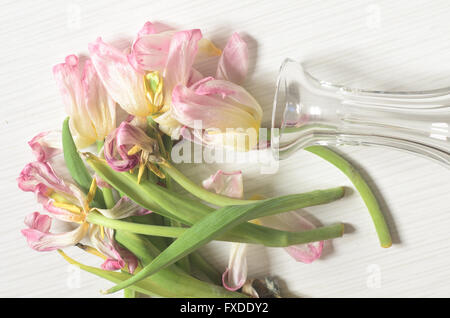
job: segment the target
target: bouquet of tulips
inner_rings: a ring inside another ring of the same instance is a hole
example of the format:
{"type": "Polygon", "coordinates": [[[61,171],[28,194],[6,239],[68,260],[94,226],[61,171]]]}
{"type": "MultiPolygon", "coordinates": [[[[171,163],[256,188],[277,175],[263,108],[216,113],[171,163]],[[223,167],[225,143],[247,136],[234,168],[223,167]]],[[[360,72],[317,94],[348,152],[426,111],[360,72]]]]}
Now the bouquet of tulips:
{"type": "MultiPolygon", "coordinates": [[[[98,39],[88,47],[90,55],[81,69],[79,57],[71,55],[52,69],[69,117],[63,122],[62,131],[42,132],[28,142],[37,160],[26,165],[17,181],[23,191],[34,192],[45,213],[35,212],[25,217],[26,228],[22,232],[31,248],[38,251],[57,251],[70,263],[117,284],[104,293],[112,293],[124,289],[126,297],[134,297],[141,294],[166,297],[260,297],[281,295],[273,281],[266,280],[266,290],[247,277],[246,248],[248,243],[283,248],[296,260],[309,264],[320,257],[324,241],[342,236],[344,231],[343,223],[317,228],[297,213],[297,209],[331,202],[344,197],[344,188],[340,187],[272,198],[256,197],[244,200],[242,173],[219,171],[201,184],[196,184],[179,171],[172,159],[172,148],[181,142],[194,142],[204,146],[242,152],[257,149],[262,110],[257,101],[241,86],[248,69],[248,47],[236,32],[221,51],[197,29],[181,31],[159,30],[157,25],[147,22],[139,32],[133,44],[124,52],[98,39]],[[232,242],[228,267],[221,273],[211,266],[197,250],[212,240],[232,242]],[[99,267],[86,266],[69,257],[62,249],[77,247],[103,260],[99,267]],[[193,67],[196,60],[218,58],[218,67],[214,76],[205,76],[193,67]],[[74,230],[55,234],[51,228],[54,220],[70,223],[74,230]],[[119,122],[120,112],[126,113],[119,122]]],[[[317,146],[306,149],[336,165],[352,180],[367,205],[383,247],[391,246],[390,236],[376,200],[367,184],[352,166],[336,153],[324,147],[317,146]]]]}

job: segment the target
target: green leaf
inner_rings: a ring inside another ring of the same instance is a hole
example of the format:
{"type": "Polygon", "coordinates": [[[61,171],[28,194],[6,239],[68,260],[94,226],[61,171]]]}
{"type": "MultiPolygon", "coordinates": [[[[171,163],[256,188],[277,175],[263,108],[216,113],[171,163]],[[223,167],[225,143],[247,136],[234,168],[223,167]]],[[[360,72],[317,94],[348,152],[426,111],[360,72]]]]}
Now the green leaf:
{"type": "MultiPolygon", "coordinates": [[[[72,136],[69,125],[69,116],[63,121],[62,134],[62,140],[64,159],[67,167],[72,177],[85,194],[87,194],[92,182],[92,178],[79,154],[72,136]]],[[[101,191],[97,191],[94,199],[93,206],[101,208],[105,208],[105,204],[102,196],[100,192],[101,191]]]]}
{"type": "Polygon", "coordinates": [[[137,297],[136,291],[131,288],[128,288],[124,289],[124,298],[137,298],[136,295],[137,297]]]}
{"type": "MultiPolygon", "coordinates": [[[[160,295],[164,297],[195,297],[218,298],[240,298],[248,296],[241,293],[229,291],[222,287],[199,280],[187,274],[177,266],[171,266],[160,271],[156,274],[149,278],[151,282],[157,286],[154,290],[160,295]]],[[[155,256],[160,254],[160,251],[148,240],[142,236],[124,231],[116,231],[115,238],[118,242],[138,257],[142,264],[147,265],[153,260],[155,256]]]]}
{"type": "Polygon", "coordinates": [[[223,284],[222,283],[222,274],[218,271],[208,262],[205,259],[198,251],[193,251],[189,256],[190,261],[194,272],[198,272],[203,275],[207,278],[213,283],[219,285],[223,284]]]}
{"type": "MultiPolygon", "coordinates": [[[[339,237],[343,235],[343,228],[342,224],[333,224],[335,225],[326,226],[305,231],[297,232],[284,231],[260,226],[261,236],[265,239],[255,238],[251,235],[243,236],[237,236],[232,233],[226,233],[216,238],[218,240],[254,244],[260,244],[271,247],[284,247],[316,241],[326,240],[339,237]]],[[[87,215],[87,222],[118,230],[123,230],[138,234],[166,237],[177,238],[184,234],[188,228],[180,227],[155,225],[147,224],[143,224],[112,219],[106,217],[97,212],[93,211],[87,215]]],[[[248,232],[253,233],[258,226],[257,225],[248,232]]],[[[244,223],[240,226],[244,227],[244,223]]]]}
{"type": "MultiPolygon", "coordinates": [[[[138,186],[136,176],[126,172],[122,173],[114,171],[105,161],[89,153],[85,153],[86,161],[96,172],[100,176],[117,190],[122,193],[141,206],[171,219],[177,220],[186,225],[191,225],[198,221],[203,217],[213,212],[215,209],[200,202],[173,192],[147,181],[143,181],[138,186]]],[[[289,232],[283,234],[279,231],[258,225],[249,223],[239,225],[227,233],[227,238],[233,241],[250,241],[268,246],[273,242],[280,245],[279,240],[291,242],[297,238],[289,232]]],[[[343,186],[331,189],[314,191],[304,194],[297,194],[291,195],[292,199],[296,202],[298,208],[328,203],[338,199],[342,198],[345,192],[343,186]]]]}
{"type": "Polygon", "coordinates": [[[300,208],[303,203],[298,196],[291,195],[271,199],[263,200],[256,203],[238,206],[230,206],[219,209],[204,217],[190,228],[185,231],[179,238],[153,260],[150,264],[145,267],[137,274],[125,282],[122,282],[108,290],[108,293],[112,293],[132,285],[139,281],[156,273],[205,244],[218,237],[239,224],[254,219],[277,213],[281,213],[300,208]]]}

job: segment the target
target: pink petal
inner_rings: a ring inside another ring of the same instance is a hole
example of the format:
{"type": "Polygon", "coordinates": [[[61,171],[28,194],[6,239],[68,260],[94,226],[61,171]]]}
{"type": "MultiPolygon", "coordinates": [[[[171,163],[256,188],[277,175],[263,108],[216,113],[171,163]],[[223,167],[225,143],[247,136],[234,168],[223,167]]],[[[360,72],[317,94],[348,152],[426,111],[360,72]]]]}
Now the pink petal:
{"type": "Polygon", "coordinates": [[[53,67],[53,74],[57,85],[63,98],[64,103],[68,114],[71,114],[75,112],[77,107],[84,103],[83,91],[81,83],[81,76],[78,67],[78,57],[75,55],[70,55],[65,58],[65,63],[58,64],[53,67]]]}
{"type": "Polygon", "coordinates": [[[82,78],[78,64],[79,60],[77,56],[73,55],[68,55],[65,60],[65,63],[58,64],[53,67],[53,72],[55,80],[63,99],[66,109],[67,114],[70,116],[70,127],[74,136],[75,141],[80,148],[83,148],[95,142],[95,130],[90,120],[86,109],[84,89],[83,90],[82,78]]]}
{"type": "Polygon", "coordinates": [[[157,33],[156,29],[155,28],[154,24],[149,21],[147,21],[138,33],[138,37],[151,34],[157,33]]]}
{"type": "Polygon", "coordinates": [[[241,38],[238,33],[234,33],[226,45],[220,58],[216,75],[216,79],[224,79],[236,83],[241,83],[245,78],[247,74],[248,70],[248,48],[246,43],[241,38]]]}
{"type": "MultiPolygon", "coordinates": [[[[99,77],[96,72],[91,60],[86,60],[83,71],[82,83],[84,92],[86,109],[86,114],[87,114],[92,126],[95,127],[94,132],[96,140],[103,141],[106,136],[116,127],[116,103],[108,94],[99,77]]],[[[86,118],[82,118],[81,120],[86,120],[86,118]]]]}
{"type": "Polygon", "coordinates": [[[26,216],[24,223],[31,229],[35,229],[44,233],[48,233],[50,229],[52,221],[50,217],[46,215],[40,214],[39,212],[35,212],[26,216]]]}
{"type": "Polygon", "coordinates": [[[40,251],[51,251],[74,245],[83,239],[87,232],[89,227],[88,223],[82,223],[79,227],[72,231],[64,233],[53,234],[47,232],[43,232],[37,229],[30,228],[21,230],[21,233],[25,236],[30,247],[35,250],[40,251]]]}
{"type": "MultiPolygon", "coordinates": [[[[301,216],[298,212],[293,211],[266,217],[260,219],[263,224],[269,227],[281,230],[294,231],[299,231],[312,229],[316,227],[305,218],[301,216]]],[[[310,263],[319,258],[322,252],[324,241],[295,245],[285,248],[286,252],[290,255],[297,261],[306,263],[310,263]]]]}
{"type": "Polygon", "coordinates": [[[241,171],[237,171],[229,173],[224,172],[221,170],[217,170],[216,174],[212,175],[202,183],[203,187],[209,190],[213,189],[216,193],[235,198],[243,198],[243,186],[242,173],[241,171]]]}
{"type": "Polygon", "coordinates": [[[222,280],[223,286],[227,289],[231,291],[235,291],[241,288],[245,283],[247,279],[247,263],[246,252],[247,244],[237,243],[232,243],[230,254],[229,263],[227,268],[222,276],[222,280]]]}
{"type": "Polygon", "coordinates": [[[171,90],[178,84],[187,85],[189,79],[191,74],[191,70],[198,50],[198,42],[202,37],[202,32],[198,29],[192,29],[194,30],[181,31],[174,34],[171,41],[164,72],[164,81],[166,96],[170,96],[171,90]]]}
{"type": "Polygon", "coordinates": [[[52,168],[49,163],[45,162],[33,162],[28,164],[27,164],[21,172],[17,180],[19,188],[24,191],[29,192],[35,192],[38,188],[39,184],[45,186],[45,189],[39,188],[40,191],[44,192],[47,188],[56,189],[65,192],[69,192],[70,190],[61,179],[57,176],[52,168]]]}
{"type": "Polygon", "coordinates": [[[143,77],[142,73],[137,72],[129,62],[127,55],[115,48],[103,42],[99,37],[96,42],[89,44],[89,50],[93,64],[102,82],[110,96],[126,111],[130,114],[140,117],[145,117],[149,115],[150,111],[147,100],[145,96],[143,77]]]}
{"type": "Polygon", "coordinates": [[[112,209],[95,209],[103,215],[111,219],[122,219],[131,216],[144,215],[152,212],[141,207],[126,196],[123,196],[115,205],[112,209]]]}
{"type": "Polygon", "coordinates": [[[249,113],[257,120],[261,120],[262,116],[262,110],[258,102],[254,99],[252,95],[247,92],[243,87],[233,83],[229,81],[221,80],[207,80],[205,79],[194,85],[195,93],[199,95],[207,95],[212,96],[217,95],[221,96],[224,101],[229,104],[234,106],[239,107],[249,113]]]}
{"type": "Polygon", "coordinates": [[[31,140],[28,143],[32,150],[35,156],[37,161],[48,161],[53,157],[61,153],[62,149],[61,134],[55,131],[48,132],[43,132],[37,135],[31,140]]]}
{"type": "Polygon", "coordinates": [[[107,259],[102,265],[101,263],[101,268],[105,270],[112,271],[118,270],[124,267],[125,266],[125,262],[121,259],[120,260],[112,259],[107,259]]]}
{"type": "Polygon", "coordinates": [[[138,263],[136,256],[126,249],[120,246],[114,239],[114,230],[109,228],[105,228],[105,236],[102,237],[99,226],[95,225],[91,227],[90,234],[90,239],[93,245],[102,253],[109,258],[100,266],[106,270],[110,270],[114,271],[123,268],[127,263],[129,269],[132,274],[137,267],[138,263]]]}
{"type": "Polygon", "coordinates": [[[193,68],[192,67],[191,72],[190,77],[189,77],[187,85],[188,87],[192,88],[191,85],[193,85],[203,79],[204,77],[199,71],[193,68]]]}
{"type": "MultiPolygon", "coordinates": [[[[247,244],[237,243],[232,243],[231,246],[228,266],[222,276],[222,282],[224,287],[229,290],[234,291],[240,289],[244,284],[247,278],[247,265],[246,252],[247,244]]],[[[207,189],[214,189],[216,193],[230,197],[239,198],[243,198],[243,189],[242,172],[238,171],[227,173],[226,173],[221,170],[217,171],[218,172],[202,182],[203,187],[207,189]]]]}
{"type": "Polygon", "coordinates": [[[135,42],[133,43],[131,52],[129,59],[138,71],[163,71],[167,61],[171,40],[174,33],[173,31],[164,32],[156,34],[145,31],[139,34],[135,42]]]}
{"type": "Polygon", "coordinates": [[[249,107],[241,105],[237,105],[229,103],[220,96],[200,95],[193,90],[181,85],[177,85],[172,92],[172,103],[173,117],[182,124],[192,128],[194,127],[194,121],[201,121],[204,129],[212,128],[225,132],[227,128],[240,128],[244,129],[257,127],[259,124],[258,120],[245,110],[249,107]]]}
{"type": "Polygon", "coordinates": [[[227,96],[237,94],[233,87],[229,87],[227,82],[215,80],[211,77],[208,77],[201,80],[190,87],[190,89],[194,89],[196,94],[201,95],[220,95],[224,100],[227,96]]]}
{"type": "Polygon", "coordinates": [[[203,144],[218,145],[241,151],[246,151],[255,147],[258,143],[258,131],[262,115],[262,109],[256,101],[245,89],[240,86],[230,82],[222,80],[215,80],[211,78],[205,78],[188,88],[180,85],[176,86],[172,93],[172,116],[180,123],[190,128],[198,128],[194,123],[199,122],[208,134],[203,134],[202,140],[203,144]]]}
{"type": "Polygon", "coordinates": [[[59,219],[66,221],[77,221],[81,220],[81,216],[73,213],[64,209],[58,208],[53,205],[53,199],[50,198],[52,191],[62,194],[66,199],[71,200],[74,205],[83,206],[85,197],[81,190],[72,184],[65,182],[57,176],[48,162],[34,162],[27,164],[21,172],[19,178],[17,179],[19,188],[27,192],[35,192],[38,202],[42,204],[45,209],[59,219]]]}

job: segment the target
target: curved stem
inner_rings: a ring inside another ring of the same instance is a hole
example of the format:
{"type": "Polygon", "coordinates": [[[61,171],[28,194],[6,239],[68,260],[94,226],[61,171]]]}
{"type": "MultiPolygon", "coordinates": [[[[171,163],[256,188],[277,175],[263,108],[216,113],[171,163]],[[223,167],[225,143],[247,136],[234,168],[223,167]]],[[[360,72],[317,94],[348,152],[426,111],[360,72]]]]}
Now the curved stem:
{"type": "Polygon", "coordinates": [[[382,247],[387,248],[392,245],[392,241],[388,226],[382,213],[378,201],[367,183],[360,174],[349,162],[333,151],[323,146],[311,146],[304,149],[320,157],[334,165],[344,173],[351,181],[359,193],[366,205],[373,221],[380,243],[382,247]]]}
{"type": "MultiPolygon", "coordinates": [[[[101,192],[102,192],[105,203],[107,209],[111,209],[115,206],[116,202],[113,195],[112,190],[111,188],[103,188],[101,192]]],[[[99,156],[102,156],[102,151],[104,144],[104,140],[98,140],[96,141],[97,151],[99,156]]]]}
{"type": "MultiPolygon", "coordinates": [[[[170,192],[164,188],[147,181],[142,182],[139,187],[136,187],[136,176],[126,173],[117,172],[113,170],[102,160],[89,153],[84,153],[85,157],[88,164],[94,169],[97,174],[110,184],[117,190],[127,196],[142,207],[169,218],[179,220],[182,224],[191,225],[199,221],[209,214],[213,213],[215,209],[200,202],[178,194],[174,192],[170,192]]],[[[293,210],[310,206],[329,203],[342,198],[345,192],[343,186],[331,189],[314,191],[307,193],[285,196],[285,198],[289,197],[294,203],[289,210],[293,210]]],[[[273,229],[265,228],[251,223],[246,222],[227,232],[228,235],[245,240],[250,238],[259,242],[267,241],[267,230],[276,231],[273,229]]],[[[270,211],[275,214],[282,212],[276,211],[270,211]]]]}
{"type": "MultiPolygon", "coordinates": [[[[300,244],[326,240],[343,236],[343,225],[339,223],[332,225],[305,231],[298,232],[294,232],[278,230],[262,226],[256,227],[264,235],[250,235],[254,229],[249,229],[249,235],[237,236],[232,233],[226,233],[217,238],[217,240],[254,244],[260,244],[271,247],[285,247],[300,244]]],[[[93,224],[101,225],[110,228],[118,230],[123,230],[134,233],[152,236],[157,236],[177,238],[186,232],[187,228],[168,226],[162,226],[137,223],[111,219],[104,216],[97,212],[88,213],[87,221],[93,224]]]]}
{"type": "Polygon", "coordinates": [[[170,237],[175,238],[179,236],[187,229],[180,227],[161,226],[157,225],[145,224],[130,222],[108,218],[95,211],[91,211],[88,215],[86,220],[90,223],[104,226],[110,228],[120,230],[125,230],[134,233],[155,236],[170,237]]]}
{"type": "Polygon", "coordinates": [[[160,166],[165,174],[169,175],[175,181],[186,190],[203,201],[222,207],[230,205],[243,205],[257,202],[257,200],[246,200],[236,199],[213,193],[196,184],[188,178],[181,172],[177,169],[168,161],[164,161],[160,166]]]}
{"type": "Polygon", "coordinates": [[[113,196],[112,189],[110,188],[103,188],[102,191],[105,202],[106,208],[108,209],[112,209],[115,205],[116,204],[115,200],[113,196]]]}

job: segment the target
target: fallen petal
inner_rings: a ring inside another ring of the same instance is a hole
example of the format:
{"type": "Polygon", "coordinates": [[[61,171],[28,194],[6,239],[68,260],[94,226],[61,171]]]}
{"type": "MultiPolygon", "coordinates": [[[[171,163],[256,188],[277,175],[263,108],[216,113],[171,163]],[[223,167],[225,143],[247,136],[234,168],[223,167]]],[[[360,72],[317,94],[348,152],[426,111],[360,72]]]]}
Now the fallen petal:
{"type": "MultiPolygon", "coordinates": [[[[295,211],[294,211],[266,217],[260,219],[263,225],[281,230],[292,231],[299,231],[312,229],[316,227],[305,218],[295,211]]],[[[319,258],[322,252],[324,241],[295,245],[285,248],[286,252],[297,261],[305,263],[310,263],[319,258]]]]}
{"type": "Polygon", "coordinates": [[[230,254],[229,263],[227,268],[222,277],[223,286],[227,289],[231,291],[235,291],[241,288],[245,283],[247,279],[247,263],[246,252],[247,244],[237,243],[232,243],[230,254]]]}
{"type": "Polygon", "coordinates": [[[54,157],[62,152],[61,132],[57,131],[50,131],[48,132],[43,132],[38,134],[31,140],[28,143],[32,150],[35,156],[37,161],[47,161],[54,157]]]}

